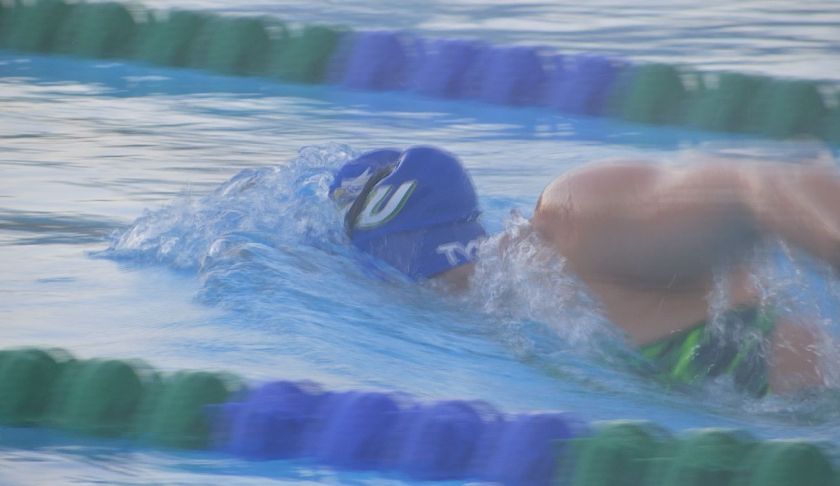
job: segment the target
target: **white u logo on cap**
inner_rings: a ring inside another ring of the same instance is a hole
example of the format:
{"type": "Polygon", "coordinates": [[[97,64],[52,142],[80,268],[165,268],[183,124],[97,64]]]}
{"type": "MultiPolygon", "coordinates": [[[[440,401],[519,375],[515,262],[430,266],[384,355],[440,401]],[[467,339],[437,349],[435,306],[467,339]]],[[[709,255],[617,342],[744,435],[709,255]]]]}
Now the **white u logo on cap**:
{"type": "Polygon", "coordinates": [[[375,188],[368,198],[364,207],[360,213],[356,223],[356,228],[372,228],[386,223],[398,214],[402,209],[415,188],[416,184],[416,180],[412,180],[401,184],[392,194],[392,185],[383,185],[375,188]]]}

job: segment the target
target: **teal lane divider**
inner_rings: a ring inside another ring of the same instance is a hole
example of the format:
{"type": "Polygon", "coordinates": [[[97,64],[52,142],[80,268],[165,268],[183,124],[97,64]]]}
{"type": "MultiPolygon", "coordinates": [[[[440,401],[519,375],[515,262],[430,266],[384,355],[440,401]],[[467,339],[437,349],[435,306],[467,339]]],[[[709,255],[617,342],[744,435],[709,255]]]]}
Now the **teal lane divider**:
{"type": "Polygon", "coordinates": [[[234,393],[243,389],[242,381],[230,375],[196,372],[162,375],[139,361],[107,360],[77,360],[62,350],[21,349],[0,351],[0,424],[15,426],[45,426],[95,436],[136,438],[150,444],[189,448],[206,448],[211,439],[211,425],[204,412],[207,405],[224,402],[234,393]]]}
{"type": "Polygon", "coordinates": [[[837,82],[784,79],[734,73],[699,72],[682,66],[662,64],[636,64],[603,56],[558,54],[546,48],[496,46],[475,40],[429,39],[407,33],[386,31],[354,32],[347,28],[316,25],[290,27],[277,18],[230,16],[182,10],[150,11],[135,3],[82,3],[59,0],[6,0],[0,4],[0,47],[32,52],[64,54],[96,58],[119,58],[169,66],[204,69],[229,75],[260,76],[295,83],[328,83],[355,89],[376,90],[406,90],[449,99],[472,99],[494,104],[549,107],[565,113],[618,118],[632,122],[680,126],[711,131],[746,133],[773,138],[812,137],[840,144],[840,102],[837,82]]]}
{"type": "Polygon", "coordinates": [[[619,422],[599,423],[592,434],[573,440],[574,447],[571,485],[578,486],[624,485],[631,486],[704,486],[713,484],[717,486],[775,486],[814,485],[835,486],[840,483],[840,476],[830,460],[831,455],[825,447],[799,440],[778,440],[760,441],[740,431],[709,429],[688,431],[679,437],[673,437],[657,426],[646,422],[619,422]]]}
{"type": "Polygon", "coordinates": [[[725,486],[838,486],[840,477],[832,459],[834,450],[827,445],[798,440],[761,440],[743,432],[718,429],[691,430],[675,436],[653,423],[621,421],[587,424],[573,416],[558,412],[503,414],[484,402],[457,400],[422,402],[400,393],[324,390],[315,383],[279,381],[250,386],[234,375],[204,371],[161,373],[142,362],[110,359],[77,360],[65,351],[34,349],[0,350],[0,426],[53,428],[79,434],[136,440],[139,445],[223,451],[246,459],[263,460],[301,458],[338,468],[373,470],[424,480],[479,480],[512,485],[569,484],[576,486],[694,486],[716,485],[725,486]]]}

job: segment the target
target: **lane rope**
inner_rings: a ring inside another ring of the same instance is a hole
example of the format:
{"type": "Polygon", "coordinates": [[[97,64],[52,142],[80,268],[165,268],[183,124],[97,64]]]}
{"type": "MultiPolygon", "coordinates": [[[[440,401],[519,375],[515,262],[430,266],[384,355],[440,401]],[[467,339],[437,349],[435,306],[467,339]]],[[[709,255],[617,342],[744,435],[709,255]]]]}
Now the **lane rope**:
{"type": "Polygon", "coordinates": [[[617,118],[631,122],[676,126],[713,131],[745,133],[773,138],[810,137],[840,144],[840,83],[721,72],[702,72],[678,65],[633,63],[626,60],[587,54],[563,54],[547,48],[497,45],[475,40],[429,38],[408,33],[383,30],[357,31],[342,27],[317,25],[290,26],[276,18],[237,16],[181,10],[162,11],[148,10],[138,4],[66,2],[62,0],[8,1],[0,4],[0,48],[97,58],[134,60],[169,66],[197,68],[229,75],[260,76],[287,82],[313,84],[322,83],[363,90],[405,90],[437,98],[474,100],[507,106],[540,106],[571,114],[617,118]]]}
{"type": "Polygon", "coordinates": [[[0,351],[0,426],[53,428],[91,436],[134,440],[138,445],[221,451],[246,459],[267,460],[302,458],[341,469],[382,471],[422,480],[480,480],[505,484],[638,485],[836,485],[840,475],[832,462],[833,446],[804,440],[759,440],[744,432],[718,429],[690,430],[677,436],[650,422],[623,421],[588,423],[566,412],[502,413],[486,402],[461,400],[421,401],[405,394],[363,390],[331,391],[311,382],[278,381],[250,386],[233,374],[198,371],[161,373],[141,361],[102,359],[78,360],[64,350],[31,348],[0,351]]]}

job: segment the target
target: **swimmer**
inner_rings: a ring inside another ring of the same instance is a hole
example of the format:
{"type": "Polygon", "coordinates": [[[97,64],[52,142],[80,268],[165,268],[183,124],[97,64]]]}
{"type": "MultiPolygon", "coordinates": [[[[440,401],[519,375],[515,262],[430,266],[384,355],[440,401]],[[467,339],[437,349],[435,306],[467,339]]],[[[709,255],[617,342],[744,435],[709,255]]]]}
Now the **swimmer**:
{"type": "MultiPolygon", "coordinates": [[[[601,303],[608,319],[624,331],[630,341],[669,380],[691,382],[724,374],[731,375],[737,386],[756,396],[824,385],[819,365],[820,349],[826,339],[817,329],[761,306],[757,289],[749,277],[748,258],[750,251],[767,238],[778,238],[840,269],[840,173],[835,167],[724,161],[668,167],[637,161],[595,163],[569,171],[552,181],[539,197],[529,228],[565,259],[567,266],[601,303]],[[713,292],[715,270],[727,268],[730,309],[721,316],[724,332],[710,332],[707,297],[713,292]]],[[[457,287],[466,286],[473,271],[476,249],[486,234],[480,223],[477,199],[471,180],[456,157],[434,147],[414,147],[403,151],[378,149],[354,159],[338,170],[329,195],[345,212],[345,227],[354,246],[384,261],[414,279],[442,279],[457,287]]]]}

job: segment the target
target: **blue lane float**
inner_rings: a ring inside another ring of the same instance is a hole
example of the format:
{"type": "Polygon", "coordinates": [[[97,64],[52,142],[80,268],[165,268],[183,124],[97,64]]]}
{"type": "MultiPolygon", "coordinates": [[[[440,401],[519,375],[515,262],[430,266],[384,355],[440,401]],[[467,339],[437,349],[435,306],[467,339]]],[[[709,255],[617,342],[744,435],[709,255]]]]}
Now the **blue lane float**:
{"type": "Polygon", "coordinates": [[[389,463],[389,454],[394,448],[397,432],[396,428],[401,414],[401,406],[395,398],[389,394],[374,392],[352,392],[330,394],[325,401],[322,408],[322,417],[315,432],[316,436],[313,457],[320,462],[341,468],[361,470],[370,469],[382,469],[389,463]]]}
{"type": "Polygon", "coordinates": [[[471,77],[478,89],[476,98],[484,102],[503,105],[523,106],[528,105],[538,105],[542,100],[547,77],[543,59],[538,49],[531,47],[495,47],[487,49],[482,53],[480,61],[474,64],[471,77]]]}
{"type": "Polygon", "coordinates": [[[454,39],[432,39],[423,41],[423,59],[418,63],[418,67],[411,81],[411,88],[421,94],[434,97],[455,99],[465,97],[469,91],[468,86],[469,78],[467,74],[475,69],[474,67],[479,60],[482,53],[486,51],[487,45],[478,41],[454,39]]]}
{"type": "Polygon", "coordinates": [[[340,85],[350,88],[368,90],[396,90],[404,87],[411,60],[410,41],[408,37],[394,32],[384,31],[356,32],[350,38],[350,47],[347,60],[343,62],[345,70],[340,85]]]}
{"type": "Polygon", "coordinates": [[[488,404],[481,402],[452,400],[422,404],[403,394],[364,391],[328,392],[311,383],[273,382],[262,386],[213,410],[216,448],[247,459],[262,460],[296,458],[306,458],[341,469],[391,471],[422,480],[449,480],[480,479],[508,484],[548,484],[558,473],[560,444],[587,431],[583,422],[569,415],[554,412],[505,416],[488,404]]]}
{"type": "Polygon", "coordinates": [[[545,101],[546,105],[564,112],[583,115],[598,116],[603,114],[605,101],[624,64],[602,56],[582,55],[570,56],[556,55],[551,58],[553,66],[546,91],[545,101]]]}
{"type": "Polygon", "coordinates": [[[307,383],[297,383],[281,381],[266,384],[250,392],[246,400],[232,401],[215,408],[212,413],[215,418],[216,443],[218,448],[235,455],[256,460],[287,459],[306,455],[309,448],[310,436],[319,419],[319,411],[327,395],[316,385],[307,383]]]}
{"type": "Polygon", "coordinates": [[[584,433],[586,429],[583,422],[569,414],[553,412],[545,413],[526,414],[510,417],[497,426],[496,435],[488,437],[488,443],[492,450],[487,459],[479,463],[476,473],[480,478],[505,484],[546,484],[563,474],[559,467],[564,462],[559,460],[563,454],[568,452],[566,445],[568,441],[584,433]]]}
{"type": "Polygon", "coordinates": [[[425,480],[441,480],[460,479],[469,477],[472,471],[484,469],[481,464],[476,466],[478,451],[490,425],[501,418],[489,405],[462,401],[446,401],[437,403],[418,405],[408,414],[404,442],[400,449],[397,468],[410,476],[425,480]]]}

